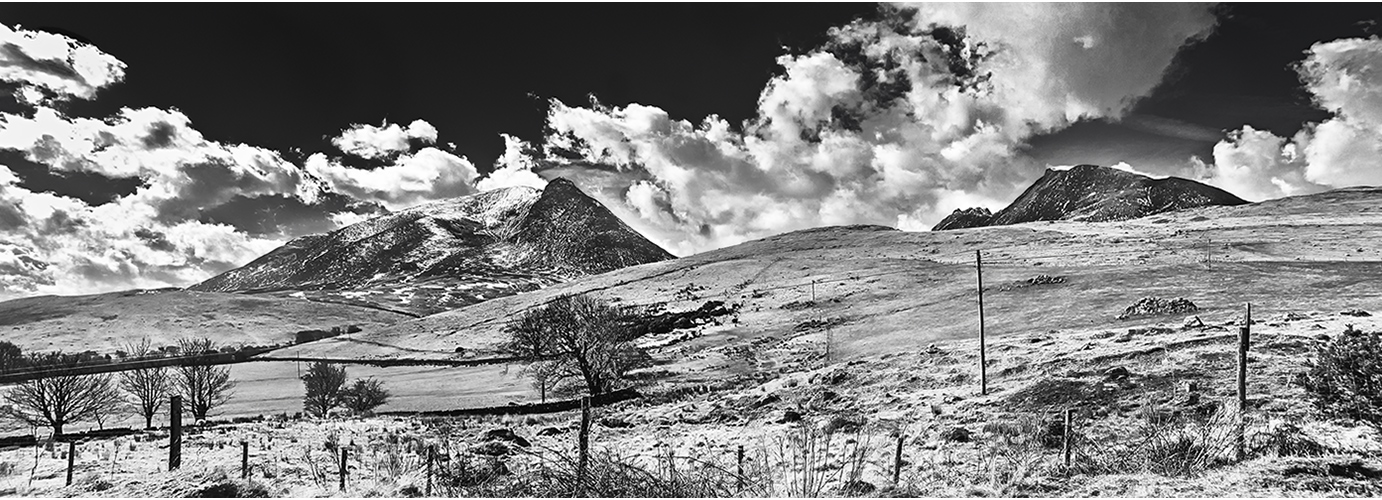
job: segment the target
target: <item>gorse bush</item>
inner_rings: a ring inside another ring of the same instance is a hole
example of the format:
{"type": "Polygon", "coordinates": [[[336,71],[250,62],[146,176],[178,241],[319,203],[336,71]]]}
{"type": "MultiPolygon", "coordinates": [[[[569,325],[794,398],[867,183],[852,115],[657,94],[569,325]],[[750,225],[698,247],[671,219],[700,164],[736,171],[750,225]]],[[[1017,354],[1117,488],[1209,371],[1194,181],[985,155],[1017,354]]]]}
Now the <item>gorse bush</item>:
{"type": "Polygon", "coordinates": [[[1308,370],[1297,378],[1296,382],[1310,394],[1316,408],[1329,417],[1356,421],[1382,430],[1382,336],[1377,332],[1364,332],[1353,329],[1351,325],[1343,333],[1318,348],[1315,360],[1308,365],[1308,370]]]}

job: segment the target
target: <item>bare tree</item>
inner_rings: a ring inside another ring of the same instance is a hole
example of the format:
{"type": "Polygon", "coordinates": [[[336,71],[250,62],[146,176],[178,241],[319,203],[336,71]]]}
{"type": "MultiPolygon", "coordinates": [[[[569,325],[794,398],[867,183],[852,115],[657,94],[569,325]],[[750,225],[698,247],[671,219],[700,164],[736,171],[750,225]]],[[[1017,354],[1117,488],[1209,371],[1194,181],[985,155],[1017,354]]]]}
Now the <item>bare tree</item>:
{"type": "MultiPolygon", "coordinates": [[[[145,419],[146,428],[151,428],[153,419],[161,405],[168,398],[170,388],[168,367],[155,367],[123,371],[119,373],[119,386],[129,397],[128,403],[145,419]]],[[[146,337],[139,342],[126,344],[125,349],[130,357],[140,359],[150,355],[155,351],[146,337]]]]}
{"type": "Polygon", "coordinates": [[[6,414],[29,425],[52,427],[55,436],[63,434],[65,426],[84,421],[103,419],[113,406],[111,402],[119,402],[119,396],[108,374],[96,374],[82,375],[74,373],[78,362],[74,356],[58,353],[51,353],[32,357],[29,361],[30,365],[54,371],[52,375],[28,381],[15,386],[5,392],[6,414]]]}
{"type": "MultiPolygon", "coordinates": [[[[186,410],[192,414],[194,420],[204,420],[212,410],[228,401],[231,396],[235,384],[230,378],[230,367],[216,366],[196,363],[177,366],[174,371],[174,388],[186,401],[186,410]]],[[[192,339],[184,338],[179,340],[178,350],[185,356],[196,356],[217,353],[216,347],[213,341],[207,338],[192,339]]]]}
{"type": "MultiPolygon", "coordinates": [[[[557,298],[540,308],[527,311],[506,328],[509,338],[501,349],[528,362],[544,362],[552,365],[539,368],[544,379],[543,386],[552,387],[571,378],[582,381],[590,395],[595,396],[614,390],[621,384],[624,374],[630,370],[647,364],[648,356],[629,341],[630,312],[587,295],[570,295],[557,298]]],[[[529,370],[535,376],[537,371],[529,370]]]]}
{"type": "Polygon", "coordinates": [[[313,363],[302,377],[305,388],[303,403],[305,412],[318,418],[325,417],[330,410],[342,402],[342,388],[346,381],[346,367],[319,361],[313,363]]]}
{"type": "Polygon", "coordinates": [[[549,393],[554,391],[559,383],[563,380],[561,376],[562,370],[562,363],[551,361],[537,361],[526,366],[523,370],[532,380],[532,387],[538,390],[540,395],[540,401],[545,403],[549,393]]]}

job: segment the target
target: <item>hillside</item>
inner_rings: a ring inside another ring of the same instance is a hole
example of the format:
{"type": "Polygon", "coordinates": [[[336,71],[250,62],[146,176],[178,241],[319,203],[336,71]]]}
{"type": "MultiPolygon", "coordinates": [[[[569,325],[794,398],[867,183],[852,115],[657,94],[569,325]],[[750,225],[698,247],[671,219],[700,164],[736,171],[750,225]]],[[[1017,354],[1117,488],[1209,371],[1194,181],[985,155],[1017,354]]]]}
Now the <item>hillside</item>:
{"type": "Polygon", "coordinates": [[[410,317],[382,310],[288,298],[246,296],[238,294],[169,290],[134,290],[122,292],[80,296],[38,296],[0,302],[0,338],[14,343],[26,351],[93,351],[106,354],[122,349],[126,343],[148,337],[155,348],[176,344],[180,337],[210,337],[220,345],[267,345],[293,341],[295,331],[352,325],[375,328],[410,317]]]}
{"type": "Polygon", "coordinates": [[[188,289],[200,291],[264,293],[367,304],[421,314],[427,314],[628,266],[669,259],[671,255],[633,230],[569,181],[555,178],[543,191],[524,187],[500,189],[451,200],[427,204],[371,219],[325,234],[300,237],[242,267],[223,273],[188,289]]]}
{"type": "Polygon", "coordinates": [[[1194,181],[1173,177],[1156,179],[1117,169],[1092,165],[1079,165],[1066,170],[1050,169],[1007,207],[991,216],[985,208],[957,210],[935,226],[932,230],[943,230],[1018,224],[1026,222],[1062,220],[1076,220],[1093,222],[1127,220],[1167,212],[1205,206],[1228,206],[1241,205],[1247,202],[1223,190],[1194,181]]]}
{"type": "MultiPolygon", "coordinates": [[[[808,438],[832,454],[816,470],[842,471],[853,453],[863,458],[854,491],[832,474],[824,491],[853,496],[1376,496],[1382,438],[1366,427],[1320,417],[1292,381],[1319,345],[1347,328],[1382,329],[1382,189],[1358,188],[1239,206],[1198,208],[1115,222],[1055,221],[932,233],[909,233],[878,226],[834,227],[788,233],[678,260],[641,265],[364,332],[310,343],[265,356],[320,355],[332,357],[465,359],[489,355],[512,316],[562,293],[590,293],[621,303],[660,303],[672,310],[688,310],[713,300],[729,302],[738,312],[717,321],[639,339],[660,364],[644,372],[644,399],[596,409],[591,441],[597,457],[620,456],[652,471],[668,453],[733,467],[736,449],[743,446],[753,468],[753,496],[786,496],[796,474],[788,456],[808,438]],[[1235,338],[1246,302],[1253,305],[1247,456],[1241,463],[1227,458],[1225,408],[1233,398],[1235,338]],[[1152,431],[1194,446],[1215,444],[1218,463],[1194,474],[1155,473],[1127,460],[1151,453],[1135,446],[1152,431]],[[978,392],[974,250],[983,254],[990,394],[978,392]],[[1061,468],[1060,445],[1042,444],[1042,433],[1069,409],[1081,437],[1074,451],[1074,474],[1061,468]],[[1148,296],[1189,299],[1198,311],[1119,320],[1126,308],[1148,296]],[[902,430],[903,467],[896,487],[891,478],[897,431],[902,430]]],[[[537,416],[249,423],[189,438],[199,470],[237,466],[234,443],[249,438],[261,467],[271,494],[304,496],[333,493],[335,485],[313,480],[306,460],[328,440],[369,444],[359,456],[420,457],[388,448],[380,429],[396,429],[478,450],[493,429],[506,429],[534,443],[528,450],[545,458],[572,450],[577,412],[537,416]]],[[[356,376],[377,376],[401,395],[385,411],[537,401],[517,366],[401,370],[350,368],[356,376]]],[[[245,363],[246,387],[228,416],[292,411],[301,395],[291,363],[245,363]]],[[[120,467],[88,458],[121,496],[187,483],[182,475],[148,474],[167,451],[141,443],[120,467]]],[[[365,464],[350,478],[357,491],[396,497],[423,483],[422,468],[386,473],[365,464]]],[[[94,493],[90,482],[60,490],[61,475],[50,471],[31,487],[14,478],[10,487],[33,493],[94,493]]],[[[540,459],[527,452],[497,457],[515,472],[540,459]]],[[[60,471],[65,462],[45,454],[39,470],[60,471]]],[[[18,449],[0,460],[33,459],[18,449]]]]}
{"type": "Polygon", "coordinates": [[[971,337],[978,330],[974,288],[974,250],[984,250],[989,334],[1134,326],[1146,321],[1117,321],[1121,310],[1147,295],[1188,298],[1210,316],[1230,316],[1250,301],[1265,311],[1293,310],[1302,302],[1320,310],[1375,307],[1382,289],[1375,279],[1382,277],[1382,246],[1365,243],[1382,240],[1382,190],[1325,193],[1241,206],[1203,207],[1119,222],[1054,221],[956,231],[910,233],[875,226],[823,228],[789,233],[671,261],[642,265],[336,339],[296,347],[294,351],[338,357],[411,357],[417,348],[448,359],[457,346],[473,357],[493,348],[507,320],[560,294],[588,292],[624,303],[658,303],[676,311],[696,308],[713,299],[737,305],[736,322],[696,330],[685,343],[666,350],[669,362],[692,367],[696,377],[786,364],[807,357],[800,349],[819,350],[827,333],[813,321],[830,319],[835,352],[845,357],[925,346],[937,340],[971,337]],[[1061,283],[1043,286],[1019,286],[1041,275],[1064,277],[1061,283]],[[811,298],[813,279],[818,299],[813,307],[800,306],[811,298]],[[694,363],[681,354],[707,360],[694,363]]]}

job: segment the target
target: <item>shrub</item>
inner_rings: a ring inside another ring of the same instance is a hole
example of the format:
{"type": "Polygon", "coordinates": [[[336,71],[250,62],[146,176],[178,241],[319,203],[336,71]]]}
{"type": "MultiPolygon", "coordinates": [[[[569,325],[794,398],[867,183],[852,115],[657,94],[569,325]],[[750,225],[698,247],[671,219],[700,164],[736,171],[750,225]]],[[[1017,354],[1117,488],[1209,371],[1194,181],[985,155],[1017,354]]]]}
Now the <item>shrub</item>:
{"type": "Polygon", "coordinates": [[[1307,365],[1309,369],[1295,380],[1312,396],[1314,406],[1327,416],[1357,421],[1382,431],[1382,335],[1376,332],[1362,332],[1350,327],[1345,332],[1318,348],[1315,360],[1307,365]]]}
{"type": "Polygon", "coordinates": [[[358,379],[351,385],[341,391],[341,401],[345,407],[358,414],[368,413],[387,402],[391,394],[383,386],[382,382],[372,378],[358,379]]]}
{"type": "Polygon", "coordinates": [[[1074,466],[1078,471],[1091,474],[1126,474],[1149,473],[1172,477],[1188,477],[1197,476],[1213,467],[1228,463],[1235,456],[1238,433],[1237,413],[1222,409],[1204,417],[1163,419],[1154,415],[1120,442],[1104,445],[1080,438],[1076,449],[1080,459],[1074,466]]]}

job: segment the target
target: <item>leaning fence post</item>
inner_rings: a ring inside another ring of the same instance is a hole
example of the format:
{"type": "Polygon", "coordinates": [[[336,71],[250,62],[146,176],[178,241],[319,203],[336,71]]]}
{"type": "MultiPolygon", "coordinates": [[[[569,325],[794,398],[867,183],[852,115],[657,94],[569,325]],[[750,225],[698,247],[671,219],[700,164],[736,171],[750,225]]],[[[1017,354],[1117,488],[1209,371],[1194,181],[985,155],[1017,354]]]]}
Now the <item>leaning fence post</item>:
{"type": "Polygon", "coordinates": [[[182,397],[178,395],[171,396],[169,414],[170,423],[169,450],[169,458],[168,465],[170,471],[180,468],[181,460],[182,428],[181,422],[182,410],[182,397]]]}
{"type": "Polygon", "coordinates": [[[76,441],[74,440],[69,442],[69,447],[67,461],[66,485],[69,486],[72,484],[74,471],[75,451],[76,441]]]}
{"type": "Polygon", "coordinates": [[[1064,466],[1068,469],[1071,465],[1072,457],[1072,446],[1073,430],[1072,425],[1073,421],[1072,416],[1072,410],[1067,408],[1064,413],[1063,440],[1062,445],[1064,466]]]}
{"type": "Polygon", "coordinates": [[[900,470],[902,466],[902,454],[905,434],[900,430],[897,437],[894,459],[893,477],[892,477],[894,486],[898,485],[900,478],[900,470]]]}
{"type": "Polygon", "coordinates": [[[242,474],[242,479],[249,477],[249,464],[248,460],[249,454],[249,444],[247,440],[241,440],[242,455],[241,466],[242,474]]]}
{"type": "Polygon", "coordinates": [[[435,444],[429,444],[427,448],[426,469],[426,485],[425,496],[432,496],[435,453],[435,444]]]}
{"type": "Polygon", "coordinates": [[[588,461],[589,434],[591,415],[591,402],[589,397],[581,397],[581,410],[582,412],[578,438],[579,453],[578,458],[578,494],[584,497],[585,483],[588,461]]]}

